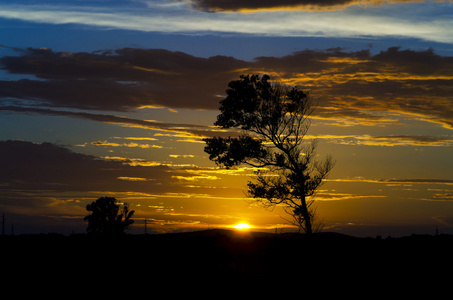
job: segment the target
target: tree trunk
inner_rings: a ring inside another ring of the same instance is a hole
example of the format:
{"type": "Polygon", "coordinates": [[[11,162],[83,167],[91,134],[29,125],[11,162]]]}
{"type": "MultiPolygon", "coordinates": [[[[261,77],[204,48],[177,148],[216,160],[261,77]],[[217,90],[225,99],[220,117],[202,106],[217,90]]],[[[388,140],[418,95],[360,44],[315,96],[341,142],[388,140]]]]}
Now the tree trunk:
{"type": "Polygon", "coordinates": [[[304,219],[305,226],[305,230],[306,234],[311,235],[312,233],[312,222],[311,218],[306,202],[305,196],[302,196],[301,203],[301,212],[304,219]]]}

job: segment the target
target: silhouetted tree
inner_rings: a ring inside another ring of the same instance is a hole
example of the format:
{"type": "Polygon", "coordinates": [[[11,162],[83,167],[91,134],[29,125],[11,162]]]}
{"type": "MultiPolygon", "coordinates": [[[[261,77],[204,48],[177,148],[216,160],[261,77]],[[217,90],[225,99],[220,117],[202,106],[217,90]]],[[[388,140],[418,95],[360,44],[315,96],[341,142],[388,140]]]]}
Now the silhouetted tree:
{"type": "Polygon", "coordinates": [[[309,235],[313,232],[314,209],[310,208],[314,201],[308,199],[322,183],[335,164],[330,155],[322,162],[315,161],[316,151],[316,141],[306,144],[304,138],[310,126],[309,117],[314,110],[312,98],[305,92],[296,87],[291,87],[278,83],[270,82],[269,75],[242,75],[239,80],[230,81],[227,91],[227,97],[220,102],[220,112],[214,125],[224,128],[238,128],[242,130],[238,137],[217,137],[203,139],[206,143],[205,152],[209,154],[210,159],[227,168],[243,164],[258,168],[254,181],[248,183],[248,191],[251,197],[266,207],[272,208],[278,205],[283,205],[286,212],[290,214],[298,225],[309,235]]]}
{"type": "Polygon", "coordinates": [[[134,210],[129,211],[128,203],[123,204],[121,209],[114,197],[102,197],[86,206],[86,210],[93,213],[84,217],[84,220],[88,221],[87,233],[108,234],[122,234],[128,226],[135,222],[131,218],[134,213],[134,210]]]}

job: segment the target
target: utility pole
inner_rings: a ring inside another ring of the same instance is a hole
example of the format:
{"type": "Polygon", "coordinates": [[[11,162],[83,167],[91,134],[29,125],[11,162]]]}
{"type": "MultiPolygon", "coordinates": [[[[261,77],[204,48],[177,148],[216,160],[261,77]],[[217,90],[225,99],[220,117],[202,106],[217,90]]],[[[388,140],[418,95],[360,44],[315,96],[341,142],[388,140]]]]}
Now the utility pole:
{"type": "Polygon", "coordinates": [[[144,228],[145,234],[147,234],[147,217],[145,217],[144,228]]]}
{"type": "Polygon", "coordinates": [[[5,233],[5,221],[6,221],[4,213],[2,215],[2,234],[4,237],[5,233]]]}

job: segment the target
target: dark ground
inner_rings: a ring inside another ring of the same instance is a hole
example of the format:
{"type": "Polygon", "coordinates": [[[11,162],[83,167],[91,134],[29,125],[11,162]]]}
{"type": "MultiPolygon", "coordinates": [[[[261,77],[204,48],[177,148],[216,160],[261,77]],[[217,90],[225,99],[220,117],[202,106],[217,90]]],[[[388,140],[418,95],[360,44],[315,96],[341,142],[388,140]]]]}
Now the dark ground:
{"type": "Polygon", "coordinates": [[[184,284],[191,286],[210,286],[221,284],[227,293],[230,288],[259,285],[269,290],[302,288],[307,285],[330,282],[327,292],[332,292],[333,282],[348,282],[353,286],[370,284],[379,289],[391,286],[404,286],[404,281],[410,278],[422,282],[425,286],[429,282],[436,282],[450,275],[453,264],[453,235],[415,235],[399,238],[359,238],[333,233],[316,234],[311,237],[295,234],[278,235],[254,232],[241,232],[217,229],[196,232],[153,235],[128,235],[112,237],[85,235],[64,236],[56,234],[38,235],[0,236],[0,247],[2,262],[2,271],[13,282],[23,281],[25,276],[44,281],[69,283],[76,278],[83,278],[84,282],[95,286],[100,279],[107,279],[118,291],[122,285],[129,289],[131,285],[161,287],[161,283],[184,284]]]}

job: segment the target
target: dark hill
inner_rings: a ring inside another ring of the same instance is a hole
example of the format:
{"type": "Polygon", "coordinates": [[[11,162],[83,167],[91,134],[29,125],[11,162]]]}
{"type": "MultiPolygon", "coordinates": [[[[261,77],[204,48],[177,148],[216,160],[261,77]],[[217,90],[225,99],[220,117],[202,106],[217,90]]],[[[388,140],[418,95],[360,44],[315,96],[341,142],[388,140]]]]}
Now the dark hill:
{"type": "Polygon", "coordinates": [[[124,276],[143,278],[137,275],[146,272],[146,280],[155,282],[169,280],[199,281],[215,283],[233,279],[239,282],[273,282],[278,279],[288,282],[296,279],[300,283],[301,278],[309,280],[331,276],[347,277],[360,275],[362,279],[375,274],[385,274],[390,277],[399,274],[416,272],[425,267],[424,271],[435,275],[440,267],[445,270],[452,266],[453,236],[447,235],[378,239],[370,238],[358,238],[336,233],[326,232],[309,237],[298,234],[286,234],[280,235],[258,232],[243,232],[231,230],[214,229],[202,231],[169,234],[147,235],[129,235],[108,237],[91,235],[40,235],[0,236],[1,256],[18,265],[8,264],[11,273],[49,271],[48,274],[61,274],[55,276],[65,276],[69,273],[83,273],[88,280],[101,276],[124,276]]]}

